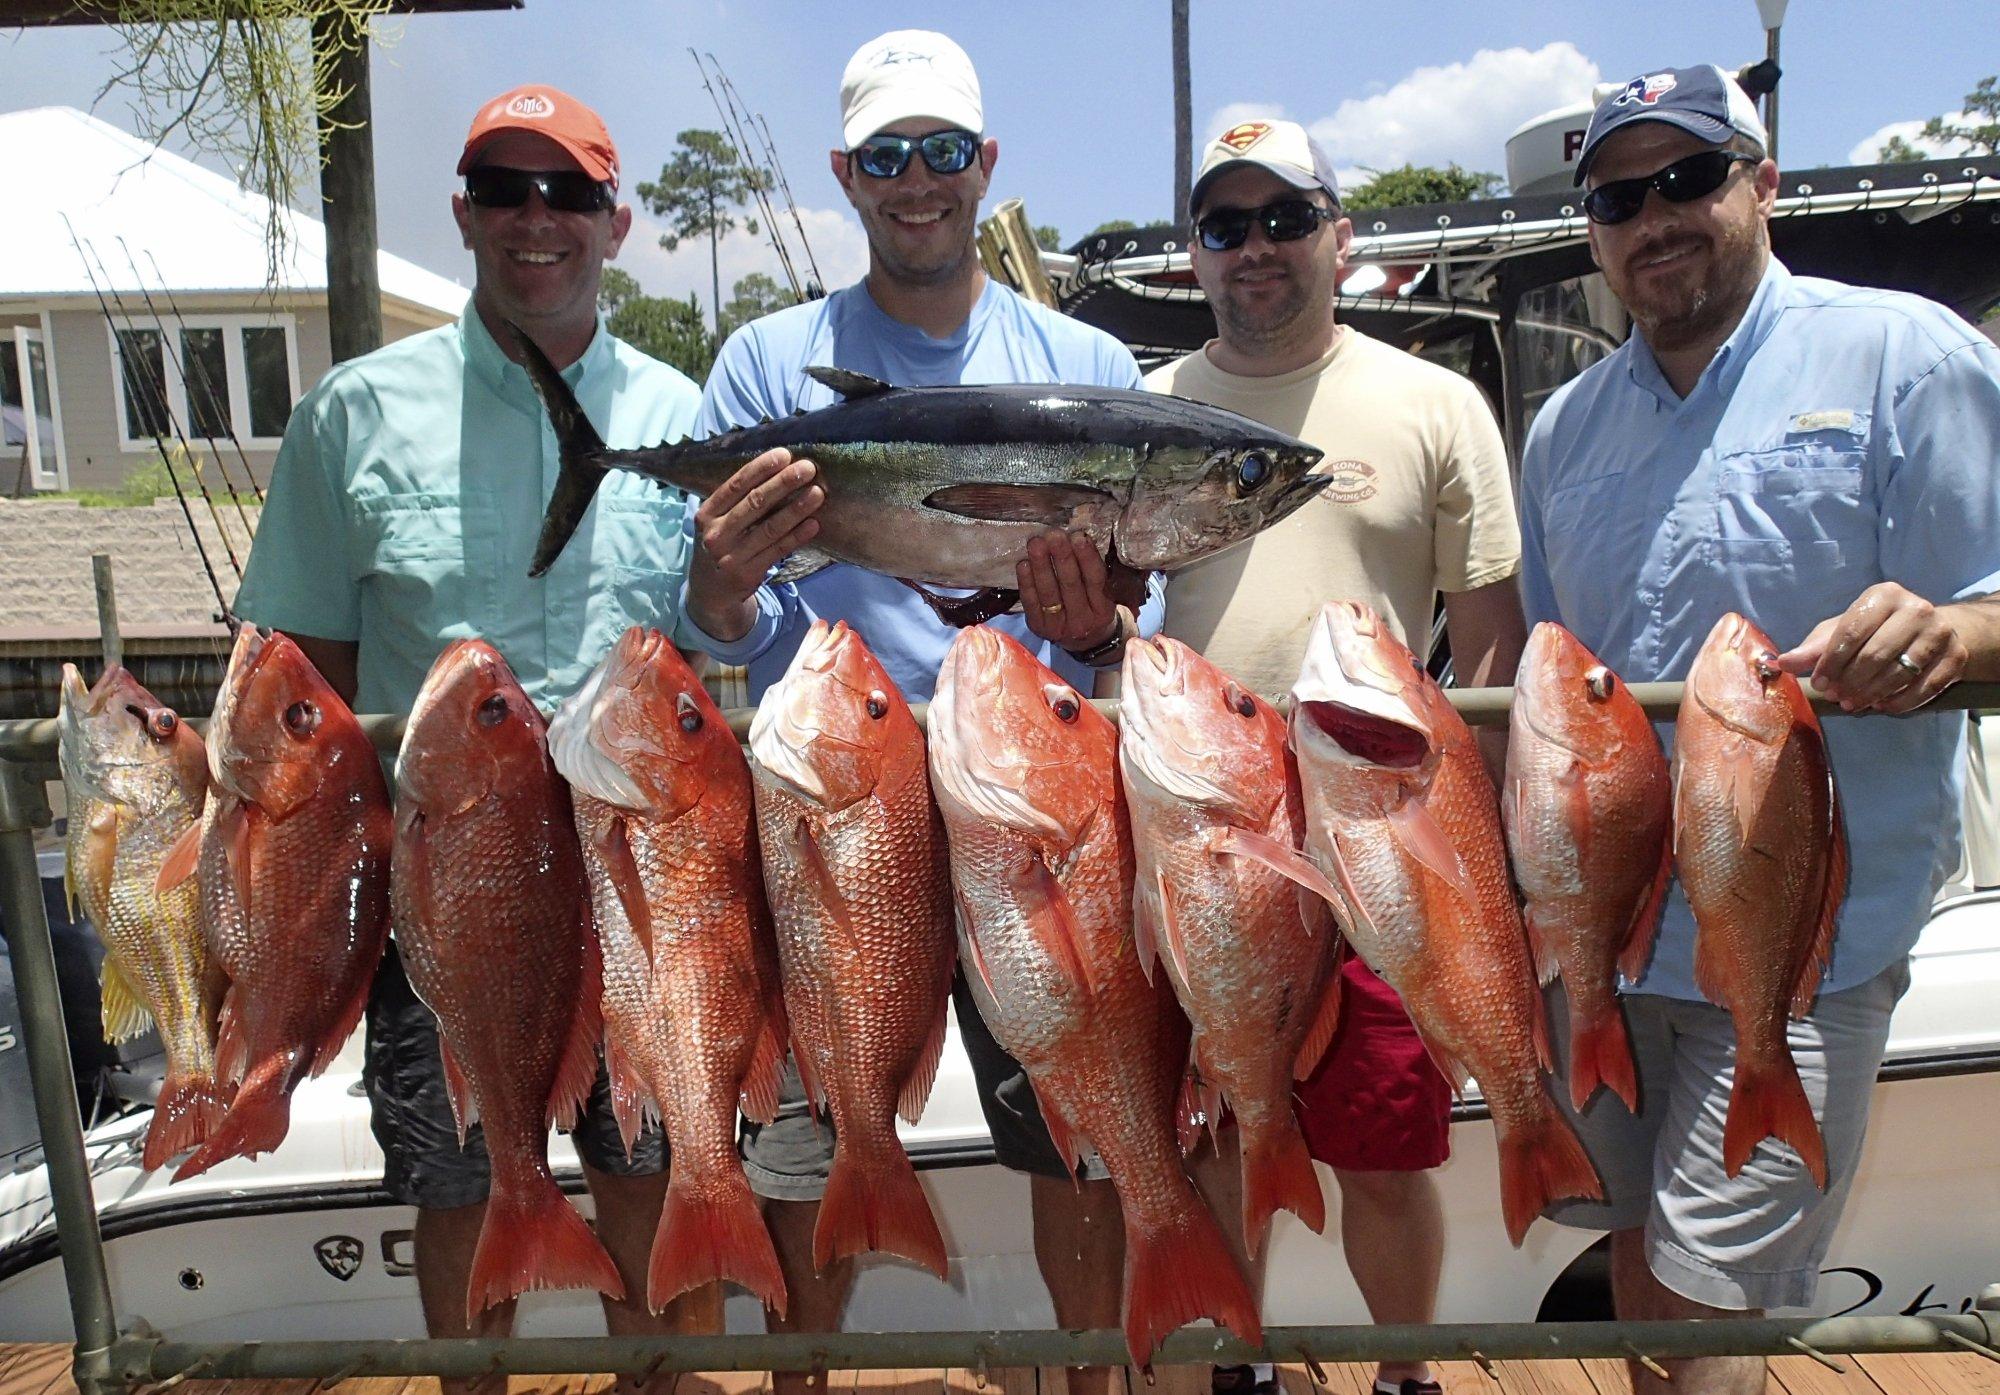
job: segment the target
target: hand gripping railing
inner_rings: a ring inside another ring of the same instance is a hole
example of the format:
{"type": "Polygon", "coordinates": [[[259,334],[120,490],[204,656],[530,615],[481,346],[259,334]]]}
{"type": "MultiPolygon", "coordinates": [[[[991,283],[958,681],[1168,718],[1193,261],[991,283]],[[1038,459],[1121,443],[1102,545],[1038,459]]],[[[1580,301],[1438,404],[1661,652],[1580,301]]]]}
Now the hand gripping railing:
{"type": "MultiPolygon", "coordinates": [[[[187,1343],[144,1334],[119,1335],[103,1252],[33,838],[52,819],[42,784],[55,776],[56,722],[45,720],[0,722],[0,916],[11,955],[76,1341],[73,1373],[82,1395],[97,1395],[130,1384],[204,1378],[335,1378],[394,1375],[568,1374],[746,1370],[917,1369],[1124,1364],[1124,1335],[1111,1331],[857,1332],[651,1338],[537,1338],[187,1343]]],[[[1809,1355],[1838,1368],[1828,1353],[1972,1351],[2000,1361],[2000,1284],[1970,1313],[1920,1316],[1539,1324],[1527,1323],[1271,1328],[1257,1349],[1216,1328],[1189,1328],[1167,1337],[1155,1359],[1159,1364],[1344,1360],[1630,1358],[1656,1368],[1658,1360],[1705,1355],[1809,1355]]],[[[1472,725],[1503,724],[1511,704],[1511,688],[1455,689],[1447,694],[1472,725]]],[[[2000,684],[1959,684],[1926,709],[2000,709],[2000,684]]],[[[1682,684],[1631,684],[1649,715],[1668,718],[1678,709],[1682,684]]],[[[403,718],[372,715],[361,720],[378,747],[392,750],[401,737],[403,718]]],[[[732,730],[746,732],[751,711],[730,711],[732,730]]],[[[1839,707],[1815,696],[1820,711],[1838,714],[1839,707]]]]}

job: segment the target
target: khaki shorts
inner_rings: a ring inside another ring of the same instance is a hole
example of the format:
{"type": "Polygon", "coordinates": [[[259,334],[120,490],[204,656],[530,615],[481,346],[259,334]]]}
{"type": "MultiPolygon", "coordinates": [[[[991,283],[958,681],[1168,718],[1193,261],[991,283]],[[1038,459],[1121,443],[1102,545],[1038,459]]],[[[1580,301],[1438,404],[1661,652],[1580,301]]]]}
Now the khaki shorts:
{"type": "Polygon", "coordinates": [[[1821,996],[1805,1019],[1788,1024],[1788,1043],[1825,1140],[1830,1189],[1822,1194],[1793,1150],[1773,1139],[1762,1141],[1738,1177],[1728,1178],[1722,1164],[1723,1131],[1733,1074],[1735,1035],[1728,1013],[1710,1004],[1639,993],[1622,997],[1638,1070],[1641,1111],[1635,1118],[1611,1091],[1600,1089],[1580,1116],[1570,1109],[1567,1086],[1568,1018],[1560,986],[1547,989],[1550,1037],[1559,1072],[1550,1092],[1571,1118],[1605,1185],[1607,1202],[1563,1202],[1545,1213],[1561,1225],[1618,1231],[1644,1226],[1649,1267],[1664,1286],[1694,1301],[1727,1310],[1804,1306],[1812,1303],[1822,1263],[1851,1188],[1893,1009],[1910,982],[1906,959],[1856,987],[1821,996]]]}

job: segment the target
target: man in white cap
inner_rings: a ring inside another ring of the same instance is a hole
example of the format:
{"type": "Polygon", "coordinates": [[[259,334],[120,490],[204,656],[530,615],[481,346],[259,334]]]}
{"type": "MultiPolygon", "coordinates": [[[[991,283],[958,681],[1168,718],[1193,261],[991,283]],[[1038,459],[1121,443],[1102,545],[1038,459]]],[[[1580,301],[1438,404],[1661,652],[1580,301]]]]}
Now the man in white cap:
{"type": "MultiPolygon", "coordinates": [[[[1639,1081],[1639,1114],[1602,1092],[1576,1121],[1608,1199],[1551,1208],[1556,1221],[1610,1232],[1615,1311],[1623,1319],[1707,1318],[1810,1305],[1855,1172],[1893,1008],[1910,981],[1909,956],[1957,850],[1958,783],[1967,726],[1961,714],[1915,712],[1952,681],[2000,678],[2000,490],[2000,351],[1950,311],[1924,298],[1793,276],[1771,254],[1769,226],[1781,180],[1752,103],[1726,72],[1702,66],[1646,72],[1609,94],[1593,114],[1577,164],[1592,258],[1635,322],[1628,342],[1552,396],[1531,427],[1522,463],[1523,596],[1531,619],[1560,621],[1627,681],[1684,679],[1715,621],[1730,611],[1749,617],[1783,650],[1770,658],[1856,713],[1915,714],[1823,723],[1853,861],[1829,946],[1798,979],[1812,1005],[1786,1027],[1798,1077],[1786,1091],[1739,1068],[1730,1013],[1707,998],[1686,896],[1671,896],[1646,973],[1622,995],[1639,1081]],[[1783,1133],[1733,1157],[1732,1138],[1745,1112],[1783,1133]]],[[[1672,1384],[1629,1362],[1632,1385],[1687,1395],[1762,1395],[1768,1375],[1761,1356],[1667,1359],[1672,1384]]],[[[1552,994],[1549,1037],[1562,1066],[1569,1046],[1560,995],[1552,994]]]]}
{"type": "MultiPolygon", "coordinates": [[[[1050,381],[1137,389],[1141,378],[1131,354],[1111,336],[1028,301],[984,274],[974,244],[976,218],[999,152],[985,129],[979,81],[964,50],[942,34],[904,29],[863,44],[848,63],[841,85],[842,145],[830,153],[831,172],[857,212],[870,242],[866,280],[751,323],[726,341],[708,378],[695,436],[830,405],[834,396],[802,371],[809,365],[835,366],[903,386],[1050,381]]],[[[771,565],[812,538],[821,499],[812,464],[778,449],[754,460],[695,514],[697,549],[686,590],[686,616],[705,632],[695,643],[724,662],[747,664],[753,701],[783,674],[813,619],[845,620],[863,635],[908,699],[927,700],[955,630],[898,580],[840,563],[783,587],[761,585],[771,565]]],[[[959,1023],[1001,1164],[1031,1174],[1036,1248],[1061,1327],[1115,1327],[1119,1309],[1119,1223],[1115,1196],[1094,1158],[1080,1186],[1052,1144],[1025,1073],[991,1038],[962,979],[954,990],[959,1023]]],[[[1082,691],[1117,668],[1125,637],[1157,623],[1157,588],[1137,574],[1112,575],[1093,545],[1058,532],[1032,543],[1018,570],[1024,613],[995,620],[1082,691]]],[[[836,1326],[852,1278],[850,1261],[815,1273],[811,1241],[831,1157],[831,1129],[812,1120],[792,1071],[777,1122],[744,1131],[745,1170],[762,1196],[791,1298],[787,1329],[822,1330],[836,1326]]],[[[1077,1395],[1107,1389],[1108,1369],[1075,1373],[1077,1395]]],[[[778,1395],[807,1388],[803,1378],[778,1374],[778,1395]]]]}
{"type": "MultiPolygon", "coordinates": [[[[1200,350],[1149,374],[1148,387],[1224,407],[1290,432],[1326,452],[1318,470],[1335,480],[1315,501],[1246,544],[1177,572],[1170,578],[1165,628],[1245,684],[1273,699],[1290,691],[1313,620],[1329,599],[1365,599],[1418,655],[1426,654],[1440,592],[1456,671],[1465,684],[1509,683],[1524,639],[1515,582],[1520,547],[1504,445],[1488,404],[1469,380],[1339,324],[1334,303],[1352,234],[1328,159],[1302,126],[1287,120],[1254,120],[1235,125],[1207,147],[1190,197],[1192,267],[1215,316],[1218,335],[1200,350]]],[[[1432,1064],[1395,991],[1352,955],[1345,964],[1340,1029],[1319,1066],[1296,1090],[1300,1124],[1311,1156],[1331,1167],[1341,1188],[1341,1235],[1347,1263],[1377,1323],[1424,1323],[1433,1317],[1443,1257],[1443,1213],[1431,1171],[1448,1157],[1449,1087],[1432,1064]]],[[[1224,1224],[1242,1225],[1234,1127],[1197,1166],[1198,1179],[1224,1224]]],[[[1384,1395],[1437,1395],[1425,1362],[1384,1362],[1375,1379],[1384,1395]]],[[[1505,746],[1492,744],[1487,759],[1497,766],[1505,746]]]]}

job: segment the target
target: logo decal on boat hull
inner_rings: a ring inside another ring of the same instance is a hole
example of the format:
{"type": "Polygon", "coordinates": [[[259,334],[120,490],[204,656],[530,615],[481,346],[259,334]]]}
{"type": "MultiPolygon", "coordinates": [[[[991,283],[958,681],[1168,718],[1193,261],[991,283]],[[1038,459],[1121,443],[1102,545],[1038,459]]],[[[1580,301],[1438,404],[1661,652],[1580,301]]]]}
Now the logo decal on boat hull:
{"type": "Polygon", "coordinates": [[[351,1280],[361,1266],[363,1255],[363,1244],[358,1238],[345,1235],[331,1235],[321,1239],[314,1245],[314,1254],[322,1268],[331,1276],[343,1282],[351,1280]]]}

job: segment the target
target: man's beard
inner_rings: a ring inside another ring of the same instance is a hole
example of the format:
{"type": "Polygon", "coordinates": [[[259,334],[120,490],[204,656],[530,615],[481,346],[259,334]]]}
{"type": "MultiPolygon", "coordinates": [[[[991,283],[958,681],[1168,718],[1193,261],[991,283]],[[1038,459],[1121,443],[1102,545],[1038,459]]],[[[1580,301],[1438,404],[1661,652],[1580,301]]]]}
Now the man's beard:
{"type": "MultiPolygon", "coordinates": [[[[971,238],[953,241],[925,260],[913,261],[902,255],[893,242],[895,222],[887,213],[877,213],[884,232],[880,238],[870,237],[873,261],[896,283],[919,286],[949,283],[962,274],[968,258],[977,256],[971,238]]],[[[943,221],[951,222],[959,215],[947,214],[943,221]]]]}
{"type": "MultiPolygon", "coordinates": [[[[1672,352],[1724,339],[1741,318],[1761,274],[1763,237],[1760,223],[1754,223],[1709,245],[1711,276],[1689,286],[1670,286],[1655,294],[1627,299],[1627,308],[1653,350],[1672,352]]],[[[1677,239],[1635,254],[1633,260],[1681,244],[1677,239]]]]}
{"type": "Polygon", "coordinates": [[[1212,302],[1212,310],[1226,338],[1233,343],[1248,347],[1265,348],[1286,344],[1297,337],[1306,319],[1310,301],[1310,287],[1294,277],[1289,283],[1282,298],[1258,312],[1242,311],[1228,291],[1212,302]]]}

